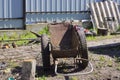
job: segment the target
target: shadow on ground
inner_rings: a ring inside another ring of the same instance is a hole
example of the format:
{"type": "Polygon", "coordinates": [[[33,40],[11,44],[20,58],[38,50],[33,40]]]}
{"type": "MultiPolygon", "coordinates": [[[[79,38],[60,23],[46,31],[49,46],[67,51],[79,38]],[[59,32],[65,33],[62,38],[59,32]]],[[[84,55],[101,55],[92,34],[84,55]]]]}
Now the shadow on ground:
{"type": "Polygon", "coordinates": [[[44,71],[43,67],[41,66],[36,66],[36,76],[38,77],[42,77],[45,76],[46,77],[53,76],[51,77],[56,76],[54,72],[54,70],[52,66],[51,69],[47,71],[44,71]]]}
{"type": "Polygon", "coordinates": [[[115,44],[101,45],[92,47],[88,47],[88,50],[93,53],[96,54],[109,55],[107,56],[114,57],[120,57],[120,43],[115,43],[115,44]]]}
{"type": "MultiPolygon", "coordinates": [[[[54,71],[54,67],[53,66],[49,69],[51,70],[45,71],[44,70],[42,66],[37,66],[36,69],[36,74],[37,72],[36,76],[39,77],[45,76],[46,77],[51,77],[49,76],[53,77],[56,76],[55,72],[54,71]]],[[[73,66],[68,65],[70,66],[58,67],[58,73],[66,74],[71,73],[69,74],[79,72],[85,70],[80,66],[76,68],[73,66]],[[65,71],[64,72],[64,70],[65,70],[65,71]]],[[[65,76],[65,78],[69,78],[66,76],[65,76]]],[[[65,79],[65,80],[66,80],[67,79],[65,79]]]]}

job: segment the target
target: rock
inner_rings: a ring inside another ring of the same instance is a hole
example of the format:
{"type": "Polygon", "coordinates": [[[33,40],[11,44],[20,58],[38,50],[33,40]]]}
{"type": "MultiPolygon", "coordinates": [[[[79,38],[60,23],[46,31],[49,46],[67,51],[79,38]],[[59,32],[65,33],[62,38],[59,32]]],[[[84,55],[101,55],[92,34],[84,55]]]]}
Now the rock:
{"type": "Polygon", "coordinates": [[[36,60],[32,59],[28,60],[26,60],[23,62],[22,75],[21,80],[35,80],[35,76],[36,68],[36,60]]]}

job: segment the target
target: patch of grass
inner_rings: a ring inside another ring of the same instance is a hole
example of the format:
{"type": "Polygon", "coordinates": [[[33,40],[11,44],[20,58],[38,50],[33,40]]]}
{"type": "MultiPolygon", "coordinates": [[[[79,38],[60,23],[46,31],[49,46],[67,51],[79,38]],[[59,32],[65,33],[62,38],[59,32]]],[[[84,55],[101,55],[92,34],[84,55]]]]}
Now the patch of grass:
{"type": "Polygon", "coordinates": [[[101,56],[100,55],[99,60],[103,62],[106,61],[106,60],[104,56],[101,56]]]}
{"type": "Polygon", "coordinates": [[[77,77],[71,77],[71,79],[69,80],[78,80],[77,77]]]}
{"type": "Polygon", "coordinates": [[[99,62],[97,62],[96,67],[97,68],[101,68],[106,66],[107,65],[109,65],[105,62],[107,62],[104,56],[99,56],[99,62]],[[106,63],[107,64],[105,64],[105,63],[106,63]]]}
{"type": "Polygon", "coordinates": [[[85,38],[89,41],[96,40],[96,37],[92,36],[89,36],[85,38]]]}
{"type": "Polygon", "coordinates": [[[19,36],[15,31],[12,35],[8,36],[10,40],[18,39],[19,37],[19,36]]]}
{"type": "Polygon", "coordinates": [[[18,37],[21,39],[25,39],[32,38],[36,38],[36,36],[30,32],[27,32],[22,34],[18,37]]]}
{"type": "Polygon", "coordinates": [[[9,61],[9,68],[15,68],[13,67],[19,66],[19,64],[13,61],[9,61]]]}
{"type": "Polygon", "coordinates": [[[120,63],[120,57],[116,57],[114,56],[115,61],[116,63],[120,63]]]}
{"type": "MultiPolygon", "coordinates": [[[[29,39],[36,38],[36,36],[30,32],[26,32],[22,34],[17,34],[15,31],[13,34],[9,36],[5,33],[4,35],[0,37],[0,40],[4,40],[2,41],[7,40],[11,40],[24,39],[29,39]]],[[[29,41],[27,40],[23,41],[16,41],[16,43],[15,41],[16,45],[20,46],[27,43],[29,41]]]]}
{"type": "Polygon", "coordinates": [[[104,65],[104,63],[100,62],[99,61],[96,65],[96,68],[102,68],[104,65]]]}
{"type": "Polygon", "coordinates": [[[45,27],[37,33],[41,34],[45,34],[49,35],[50,33],[49,34],[49,29],[47,25],[46,27],[45,27]]]}
{"type": "Polygon", "coordinates": [[[87,41],[94,41],[101,40],[114,38],[116,36],[110,35],[106,36],[88,36],[86,37],[87,41]]]}
{"type": "Polygon", "coordinates": [[[110,59],[108,62],[107,60],[107,65],[108,67],[112,67],[113,65],[113,63],[110,59]]]}
{"type": "MultiPolygon", "coordinates": [[[[30,32],[25,32],[27,33],[22,33],[24,34],[19,35],[19,39],[29,39],[36,38],[36,36],[30,32]]],[[[23,45],[29,42],[30,41],[26,40],[24,41],[18,41],[15,43],[19,46],[23,45]]]]}
{"type": "Polygon", "coordinates": [[[1,40],[8,40],[9,38],[5,32],[2,37],[1,35],[1,40]]]}
{"type": "Polygon", "coordinates": [[[120,67],[119,65],[116,69],[116,70],[120,71],[120,67]]]}
{"type": "Polygon", "coordinates": [[[41,76],[43,77],[37,77],[36,80],[47,80],[45,76],[41,76]]]}

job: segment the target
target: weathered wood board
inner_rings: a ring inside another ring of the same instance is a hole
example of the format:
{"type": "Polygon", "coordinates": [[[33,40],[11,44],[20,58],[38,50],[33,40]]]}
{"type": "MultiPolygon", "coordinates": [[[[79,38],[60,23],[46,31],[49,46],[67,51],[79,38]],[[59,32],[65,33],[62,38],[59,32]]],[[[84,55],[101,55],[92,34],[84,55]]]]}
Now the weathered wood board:
{"type": "Polygon", "coordinates": [[[90,3],[89,6],[91,13],[91,18],[94,25],[94,27],[96,27],[98,29],[108,29],[108,31],[112,32],[110,33],[118,32],[116,31],[120,28],[119,24],[120,26],[120,17],[119,13],[120,15],[117,3],[114,2],[109,0],[110,1],[105,1],[101,2],[103,1],[100,2],[90,3]]]}

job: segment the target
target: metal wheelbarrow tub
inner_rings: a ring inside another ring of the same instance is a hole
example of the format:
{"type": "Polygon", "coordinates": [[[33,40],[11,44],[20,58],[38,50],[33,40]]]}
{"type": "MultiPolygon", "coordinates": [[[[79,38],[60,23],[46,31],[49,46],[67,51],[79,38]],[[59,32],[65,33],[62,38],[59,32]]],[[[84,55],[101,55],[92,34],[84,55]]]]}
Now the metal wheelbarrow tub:
{"type": "MultiPolygon", "coordinates": [[[[56,24],[52,24],[48,25],[50,34],[50,41],[47,36],[48,35],[42,35],[41,40],[42,55],[43,63],[44,70],[45,70],[49,69],[51,64],[50,63],[50,53],[51,53],[54,60],[55,65],[57,66],[57,59],[60,58],[75,58],[76,62],[80,62],[80,63],[84,70],[88,65],[88,52],[86,42],[86,38],[84,32],[79,29],[81,28],[77,28],[72,25],[71,25],[68,23],[58,23],[56,24]],[[80,61],[78,61],[79,59],[80,61]]],[[[57,73],[57,69],[55,69],[56,74],[57,73]]]]}

